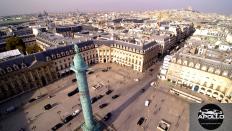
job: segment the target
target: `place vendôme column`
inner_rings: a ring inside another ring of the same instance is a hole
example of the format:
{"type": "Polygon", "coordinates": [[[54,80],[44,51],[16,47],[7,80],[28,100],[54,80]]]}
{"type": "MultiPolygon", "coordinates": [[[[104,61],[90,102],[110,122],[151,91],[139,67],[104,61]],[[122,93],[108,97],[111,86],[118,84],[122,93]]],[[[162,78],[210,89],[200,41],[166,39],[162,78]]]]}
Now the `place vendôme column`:
{"type": "Polygon", "coordinates": [[[81,55],[78,47],[75,43],[74,46],[74,48],[76,53],[73,60],[74,64],[71,68],[71,70],[73,70],[75,72],[78,86],[79,90],[80,99],[83,113],[85,123],[82,125],[82,130],[85,131],[100,131],[100,127],[98,123],[95,122],[93,118],[93,114],[91,105],[89,92],[87,80],[86,73],[86,71],[88,68],[81,55]]]}

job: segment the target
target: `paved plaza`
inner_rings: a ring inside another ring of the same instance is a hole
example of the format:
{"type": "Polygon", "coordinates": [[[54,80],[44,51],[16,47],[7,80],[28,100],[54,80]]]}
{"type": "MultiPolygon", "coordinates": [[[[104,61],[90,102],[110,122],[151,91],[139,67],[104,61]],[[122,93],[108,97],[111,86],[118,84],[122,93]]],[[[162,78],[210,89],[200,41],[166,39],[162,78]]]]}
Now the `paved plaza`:
{"type": "MultiPolygon", "coordinates": [[[[104,95],[103,98],[92,104],[94,114],[97,119],[102,119],[108,112],[112,112],[112,117],[109,121],[103,122],[112,129],[120,131],[154,131],[161,119],[171,123],[170,131],[187,131],[189,126],[188,121],[188,106],[190,102],[184,99],[169,93],[170,85],[164,82],[159,82],[158,87],[150,86],[150,82],[157,81],[156,77],[159,70],[160,63],[152,66],[153,71],[148,71],[144,73],[139,73],[128,68],[113,64],[97,64],[89,69],[94,71],[94,73],[87,75],[91,98],[92,97],[100,95],[104,95]],[[145,122],[140,126],[136,125],[140,117],[145,117],[145,122]],[[99,104],[108,103],[108,106],[102,109],[99,109],[99,104]],[[112,89],[114,91],[109,95],[104,94],[108,89],[112,89]],[[151,102],[147,108],[144,104],[145,100],[150,100],[151,102]],[[112,68],[106,72],[101,71],[110,66],[112,68]],[[116,99],[112,99],[111,97],[116,94],[120,96],[116,99]],[[146,91],[144,93],[140,92],[142,88],[146,91]],[[95,89],[96,85],[101,85],[99,88],[95,89]],[[140,81],[136,81],[137,78],[140,81]]],[[[66,116],[73,113],[77,109],[81,108],[78,94],[70,97],[66,95],[77,87],[76,83],[71,81],[74,79],[74,75],[70,75],[41,89],[27,93],[1,105],[1,111],[4,111],[8,107],[12,105],[18,105],[26,103],[30,98],[34,98],[41,94],[47,94],[53,96],[52,98],[45,97],[32,103],[24,105],[16,111],[9,114],[5,117],[1,116],[0,130],[5,131],[16,131],[23,127],[28,131],[32,130],[39,131],[44,131],[51,130],[52,127],[61,121],[66,116]],[[42,108],[47,104],[55,104],[55,107],[46,111],[42,108]]],[[[70,122],[58,130],[62,131],[67,131],[77,129],[83,122],[83,115],[81,113],[70,122]]]]}

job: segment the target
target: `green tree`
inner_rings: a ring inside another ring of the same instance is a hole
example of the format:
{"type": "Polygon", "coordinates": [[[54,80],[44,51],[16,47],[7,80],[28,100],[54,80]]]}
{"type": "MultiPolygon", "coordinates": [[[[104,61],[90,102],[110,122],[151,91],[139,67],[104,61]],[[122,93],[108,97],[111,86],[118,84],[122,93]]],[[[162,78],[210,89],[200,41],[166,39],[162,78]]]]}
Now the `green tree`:
{"type": "Polygon", "coordinates": [[[26,47],[26,51],[29,55],[30,54],[42,51],[42,49],[36,44],[32,44],[34,45],[30,45],[26,47]]]}
{"type": "Polygon", "coordinates": [[[22,39],[18,37],[12,37],[14,36],[7,38],[6,40],[6,44],[5,49],[8,50],[18,49],[23,53],[25,54],[26,47],[25,44],[22,39]]]}

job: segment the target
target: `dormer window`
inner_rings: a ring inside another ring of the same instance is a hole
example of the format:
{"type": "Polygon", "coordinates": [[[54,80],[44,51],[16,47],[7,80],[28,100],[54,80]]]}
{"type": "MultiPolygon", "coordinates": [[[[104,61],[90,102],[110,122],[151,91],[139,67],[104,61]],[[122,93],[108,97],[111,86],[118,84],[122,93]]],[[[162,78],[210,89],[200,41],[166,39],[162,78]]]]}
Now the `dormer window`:
{"type": "Polygon", "coordinates": [[[61,57],[60,54],[57,54],[57,58],[60,58],[61,57]]]}
{"type": "Polygon", "coordinates": [[[228,71],[224,71],[222,75],[226,77],[228,76],[228,71]]]}
{"type": "Polygon", "coordinates": [[[51,55],[52,59],[55,59],[57,57],[53,54],[51,55]]]}
{"type": "Polygon", "coordinates": [[[66,51],[66,55],[69,55],[69,53],[70,52],[66,51]]]}
{"type": "Polygon", "coordinates": [[[7,71],[10,72],[12,71],[12,68],[11,67],[7,67],[7,71]]]}
{"type": "Polygon", "coordinates": [[[26,68],[27,67],[25,63],[22,63],[21,66],[21,68],[26,68]]]}
{"type": "Polygon", "coordinates": [[[200,64],[198,62],[195,66],[196,69],[200,69],[200,64]]]}
{"type": "Polygon", "coordinates": [[[65,54],[64,52],[61,52],[61,53],[62,58],[65,54]]]}
{"type": "Polygon", "coordinates": [[[208,72],[212,73],[213,71],[214,73],[214,68],[213,67],[209,67],[208,72]]]}
{"type": "Polygon", "coordinates": [[[184,66],[187,66],[188,63],[186,59],[183,63],[184,66]]]}
{"type": "Polygon", "coordinates": [[[215,74],[219,75],[221,73],[220,69],[217,69],[215,72],[215,74]]]}
{"type": "Polygon", "coordinates": [[[15,65],[13,65],[14,70],[18,70],[19,69],[18,65],[13,64],[15,65]]]}
{"type": "Polygon", "coordinates": [[[201,70],[206,71],[207,69],[207,67],[206,66],[202,66],[201,70]]]}
{"type": "Polygon", "coordinates": [[[6,73],[1,67],[0,70],[0,74],[2,75],[6,73]]]}
{"type": "Polygon", "coordinates": [[[178,59],[177,64],[181,64],[182,62],[182,60],[180,59],[178,59]]]}
{"type": "Polygon", "coordinates": [[[48,55],[46,58],[46,61],[50,61],[51,59],[48,55]]]}

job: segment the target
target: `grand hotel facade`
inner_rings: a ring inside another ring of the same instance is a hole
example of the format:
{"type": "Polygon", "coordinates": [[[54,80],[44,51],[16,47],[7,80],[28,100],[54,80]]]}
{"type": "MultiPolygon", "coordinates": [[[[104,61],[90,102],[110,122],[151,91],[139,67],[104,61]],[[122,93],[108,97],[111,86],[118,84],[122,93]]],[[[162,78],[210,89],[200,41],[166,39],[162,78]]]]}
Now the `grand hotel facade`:
{"type": "MultiPolygon", "coordinates": [[[[73,44],[52,49],[30,55],[13,58],[6,61],[2,61],[0,64],[0,100],[4,100],[11,97],[30,90],[37,88],[42,87],[56,80],[64,74],[70,72],[70,66],[72,65],[74,54],[73,44]]],[[[142,72],[151,66],[153,62],[157,61],[157,56],[161,49],[160,45],[154,41],[144,44],[139,45],[120,41],[112,40],[91,40],[83,42],[77,43],[78,46],[85,61],[88,65],[99,63],[116,63],[122,66],[127,66],[138,72],[142,72]]]]}

